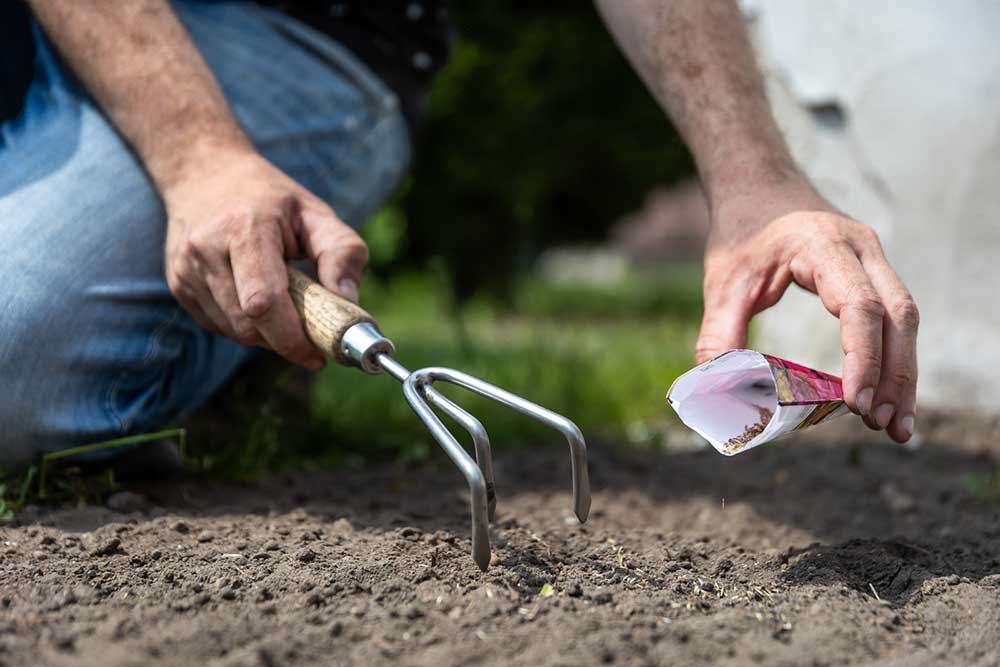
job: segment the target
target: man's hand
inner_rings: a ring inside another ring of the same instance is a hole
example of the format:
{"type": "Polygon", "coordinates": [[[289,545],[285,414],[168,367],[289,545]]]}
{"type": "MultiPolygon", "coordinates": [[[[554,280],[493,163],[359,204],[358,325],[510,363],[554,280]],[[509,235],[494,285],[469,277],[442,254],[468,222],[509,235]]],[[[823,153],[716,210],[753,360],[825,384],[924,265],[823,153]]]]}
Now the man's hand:
{"type": "Polygon", "coordinates": [[[286,260],[307,257],[316,262],[322,285],[354,301],[367,255],[365,244],[325,204],[267,162],[255,150],[234,117],[214,77],[167,0],[130,0],[124,3],[101,0],[29,0],[35,16],[116,127],[137,152],[167,207],[168,223],[165,253],[166,280],[174,295],[201,325],[245,344],[270,348],[292,361],[314,369],[325,361],[308,341],[287,290],[286,260]],[[94,39],[96,34],[116,39],[94,39]]]}
{"type": "Polygon", "coordinates": [[[697,350],[698,361],[745,344],[747,324],[754,314],[776,303],[792,281],[818,294],[826,308],[840,319],[845,357],[843,376],[846,403],[873,428],[887,428],[894,439],[905,442],[913,432],[917,366],[915,344],[918,316],[913,300],[885,258],[873,230],[835,211],[818,195],[799,172],[772,117],[736,0],[595,0],[606,22],[641,77],[668,113],[694,155],[712,209],[712,229],[705,267],[705,315],[697,350]]]}
{"type": "Polygon", "coordinates": [[[368,259],[366,244],[323,203],[252,150],[214,150],[199,162],[205,169],[190,171],[163,192],[168,214],[165,266],[168,285],[177,299],[203,327],[248,345],[270,348],[291,361],[314,370],[324,366],[325,360],[308,340],[287,289],[286,260],[308,257],[316,263],[321,284],[355,302],[362,271],[368,259]]]}
{"type": "Polygon", "coordinates": [[[748,322],[756,314],[777,303],[791,282],[817,294],[829,312],[840,319],[842,348],[844,352],[843,383],[846,404],[874,428],[887,429],[891,438],[903,443],[913,434],[917,372],[916,342],[919,314],[911,295],[886,260],[876,233],[869,227],[838,213],[803,187],[793,192],[771,197],[738,198],[721,204],[713,213],[713,225],[706,257],[704,286],[705,312],[695,354],[700,364],[728,350],[745,346],[748,322]],[[776,201],[803,204],[786,212],[773,208],[776,201]]]}

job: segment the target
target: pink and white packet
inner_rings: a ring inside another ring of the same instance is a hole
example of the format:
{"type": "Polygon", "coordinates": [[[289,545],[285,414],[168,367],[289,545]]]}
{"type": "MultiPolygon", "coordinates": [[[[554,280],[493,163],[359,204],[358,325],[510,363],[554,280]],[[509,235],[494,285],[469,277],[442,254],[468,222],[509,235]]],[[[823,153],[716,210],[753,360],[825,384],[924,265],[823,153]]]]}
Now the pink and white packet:
{"type": "Polygon", "coordinates": [[[667,400],[684,424],[701,435],[720,453],[731,457],[792,432],[825,422],[849,412],[844,400],[840,378],[769,355],[750,350],[739,349],[729,351],[681,375],[672,385],[667,394],[667,400]]]}

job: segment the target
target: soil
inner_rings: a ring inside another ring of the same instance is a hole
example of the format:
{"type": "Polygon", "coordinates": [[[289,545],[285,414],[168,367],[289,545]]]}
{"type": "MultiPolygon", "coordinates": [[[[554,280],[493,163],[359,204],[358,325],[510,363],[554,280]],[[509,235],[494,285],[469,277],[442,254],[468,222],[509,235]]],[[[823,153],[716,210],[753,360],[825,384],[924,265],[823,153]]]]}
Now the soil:
{"type": "Polygon", "coordinates": [[[468,501],[460,475],[437,458],[419,466],[294,473],[246,485],[193,479],[116,494],[105,506],[26,508],[0,534],[0,665],[429,665],[470,664],[549,665],[1000,665],[1000,503],[973,495],[967,480],[993,472],[997,423],[969,427],[945,419],[930,430],[921,449],[908,451],[861,430],[823,428],[731,458],[689,445],[639,451],[590,442],[594,506],[590,521],[581,527],[571,515],[568,454],[563,447],[496,450],[499,511],[493,531],[494,563],[484,574],[470,557],[468,501]]]}

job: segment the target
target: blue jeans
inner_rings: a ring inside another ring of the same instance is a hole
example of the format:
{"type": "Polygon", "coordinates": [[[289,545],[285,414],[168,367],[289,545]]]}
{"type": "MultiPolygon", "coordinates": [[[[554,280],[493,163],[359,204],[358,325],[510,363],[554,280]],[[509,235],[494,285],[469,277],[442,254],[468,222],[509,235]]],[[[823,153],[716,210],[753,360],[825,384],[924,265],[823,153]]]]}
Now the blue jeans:
{"type": "MultiPolygon", "coordinates": [[[[0,129],[0,466],[21,464],[42,453],[162,427],[206,402],[253,354],[251,350],[201,329],[175,301],[165,283],[163,261],[165,214],[159,197],[135,155],[65,69],[36,28],[38,50],[35,76],[23,114],[0,129]]],[[[236,116],[264,156],[332,206],[341,218],[356,228],[381,205],[400,180],[409,159],[409,137],[394,94],[364,66],[331,39],[279,13],[244,2],[209,3],[180,0],[174,6],[221,85],[236,116]]]]}

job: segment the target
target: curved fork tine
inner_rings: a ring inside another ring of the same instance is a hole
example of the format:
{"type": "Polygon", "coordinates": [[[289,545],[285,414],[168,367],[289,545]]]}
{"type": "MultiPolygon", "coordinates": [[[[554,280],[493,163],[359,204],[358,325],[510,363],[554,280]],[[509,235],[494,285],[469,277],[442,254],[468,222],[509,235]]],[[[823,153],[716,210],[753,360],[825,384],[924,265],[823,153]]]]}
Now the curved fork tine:
{"type": "Polygon", "coordinates": [[[403,383],[403,393],[408,403],[465,477],[469,486],[471,499],[472,539],[473,558],[482,571],[487,570],[491,557],[491,553],[488,529],[487,491],[484,475],[480,468],[443,424],[422,397],[412,374],[403,383]]]}
{"type": "Polygon", "coordinates": [[[473,440],[476,456],[476,461],[485,479],[488,507],[488,518],[491,522],[495,519],[496,499],[496,493],[490,441],[484,426],[478,419],[429,385],[424,385],[420,387],[425,398],[434,406],[438,408],[468,431],[473,440]]]}
{"type": "Polygon", "coordinates": [[[582,434],[576,424],[561,415],[475,377],[453,369],[442,367],[429,367],[412,372],[407,379],[408,385],[427,386],[437,380],[449,382],[496,401],[558,430],[566,437],[571,451],[574,509],[579,521],[585,522],[589,514],[591,500],[586,445],[582,434]]]}

